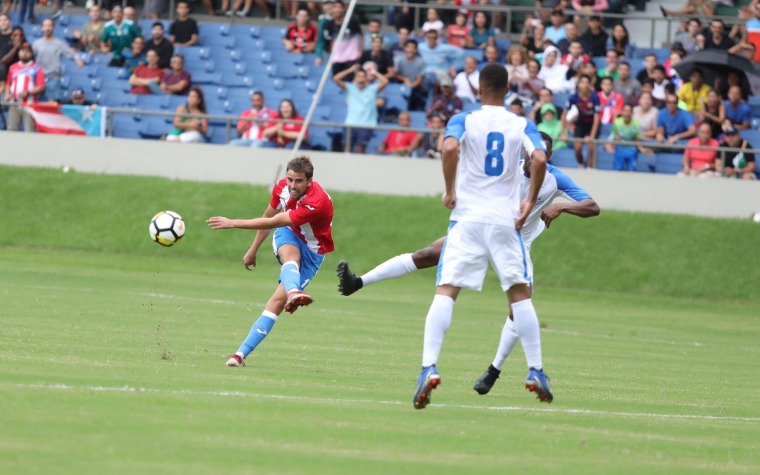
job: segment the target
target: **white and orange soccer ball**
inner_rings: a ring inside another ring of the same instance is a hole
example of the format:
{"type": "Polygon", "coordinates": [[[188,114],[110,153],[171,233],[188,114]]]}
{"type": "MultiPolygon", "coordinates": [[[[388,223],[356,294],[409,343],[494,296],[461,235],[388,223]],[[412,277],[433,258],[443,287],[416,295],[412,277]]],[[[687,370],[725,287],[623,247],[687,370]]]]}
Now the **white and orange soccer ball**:
{"type": "Polygon", "coordinates": [[[161,211],[152,218],[149,227],[149,235],[153,241],[163,246],[169,247],[177,243],[184,235],[186,230],[184,221],[178,213],[171,211],[161,211]]]}

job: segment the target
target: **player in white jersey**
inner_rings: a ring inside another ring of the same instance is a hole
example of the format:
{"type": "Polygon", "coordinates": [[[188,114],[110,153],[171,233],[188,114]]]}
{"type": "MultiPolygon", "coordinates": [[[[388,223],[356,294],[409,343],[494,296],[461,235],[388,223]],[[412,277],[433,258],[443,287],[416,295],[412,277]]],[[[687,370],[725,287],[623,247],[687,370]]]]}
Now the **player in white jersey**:
{"type": "MultiPolygon", "coordinates": [[[[528,255],[528,264],[532,270],[530,251],[532,243],[556,218],[565,213],[585,218],[596,216],[600,213],[599,207],[592,197],[569,177],[555,167],[548,165],[547,172],[540,190],[536,205],[523,226],[522,233],[528,255]],[[569,203],[551,204],[556,197],[562,197],[570,201],[569,203]]],[[[369,285],[389,279],[397,278],[415,271],[437,266],[445,237],[441,237],[428,246],[413,253],[401,254],[382,263],[360,277],[353,274],[344,260],[340,262],[337,269],[340,293],[347,296],[369,285]]],[[[498,377],[505,360],[515,346],[515,337],[514,322],[510,313],[502,331],[497,355],[491,365],[476,381],[473,387],[480,395],[488,393],[498,377]]],[[[521,199],[527,196],[531,163],[528,158],[523,165],[523,184],[521,188],[521,199]]],[[[546,150],[549,159],[552,153],[552,138],[541,131],[546,150]]]]}
{"type": "Polygon", "coordinates": [[[442,382],[436,366],[445,334],[451,322],[455,300],[462,288],[480,290],[490,261],[511,306],[517,330],[523,345],[530,370],[525,384],[543,400],[551,401],[553,396],[542,368],[539,324],[530,296],[529,284],[531,279],[526,261],[527,257],[520,231],[535,205],[546,170],[546,154],[542,139],[533,122],[507,111],[503,106],[508,87],[508,75],[505,69],[497,65],[489,65],[481,70],[479,88],[482,106],[479,111],[454,116],[448,123],[443,144],[442,162],[445,186],[443,205],[452,210],[449,229],[439,262],[436,294],[426,317],[421,371],[413,401],[415,409],[423,409],[430,403],[430,393],[442,382]],[[531,180],[527,199],[521,205],[520,194],[521,175],[520,164],[523,150],[532,157],[531,180]]]}

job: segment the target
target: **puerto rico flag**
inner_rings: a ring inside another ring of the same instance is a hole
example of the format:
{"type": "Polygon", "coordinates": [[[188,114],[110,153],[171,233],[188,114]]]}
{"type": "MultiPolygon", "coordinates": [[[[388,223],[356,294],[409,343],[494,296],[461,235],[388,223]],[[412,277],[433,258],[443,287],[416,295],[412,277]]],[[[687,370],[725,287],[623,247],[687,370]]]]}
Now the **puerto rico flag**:
{"type": "Polygon", "coordinates": [[[45,133],[104,137],[105,133],[105,119],[106,115],[104,107],[98,107],[94,109],[90,106],[62,105],[51,103],[40,103],[26,107],[34,121],[38,133],[45,133]]]}

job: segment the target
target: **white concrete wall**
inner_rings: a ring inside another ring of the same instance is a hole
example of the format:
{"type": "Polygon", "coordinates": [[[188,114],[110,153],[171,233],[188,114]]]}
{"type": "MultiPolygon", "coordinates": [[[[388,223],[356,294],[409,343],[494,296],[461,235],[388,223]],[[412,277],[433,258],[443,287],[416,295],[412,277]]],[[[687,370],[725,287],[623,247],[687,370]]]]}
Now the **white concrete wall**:
{"type": "MultiPolygon", "coordinates": [[[[234,182],[269,185],[284,174],[284,167],[293,152],[264,149],[244,149],[214,145],[186,145],[162,142],[107,138],[103,139],[0,132],[0,163],[10,165],[48,167],[68,167],[81,172],[113,174],[160,176],[175,179],[215,182],[234,182]]],[[[651,174],[632,174],[600,171],[564,170],[594,197],[603,209],[673,213],[703,216],[748,218],[752,213],[760,212],[760,183],[721,179],[690,179],[651,174]]],[[[307,152],[315,164],[315,177],[328,191],[348,191],[375,194],[419,196],[440,195],[443,189],[440,162],[431,160],[307,152]]]]}

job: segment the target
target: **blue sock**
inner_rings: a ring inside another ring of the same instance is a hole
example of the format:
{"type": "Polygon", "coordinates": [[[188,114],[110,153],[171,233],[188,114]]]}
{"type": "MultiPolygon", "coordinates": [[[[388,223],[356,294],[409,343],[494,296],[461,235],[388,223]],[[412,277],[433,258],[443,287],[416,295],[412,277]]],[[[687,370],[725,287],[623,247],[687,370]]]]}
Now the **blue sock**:
{"type": "Polygon", "coordinates": [[[294,261],[289,261],[282,264],[280,275],[280,281],[284,287],[287,294],[293,290],[300,290],[300,273],[298,263],[294,261]]]}
{"type": "Polygon", "coordinates": [[[253,325],[249,334],[239,348],[237,353],[242,353],[244,358],[248,356],[264,339],[271,331],[278,317],[273,313],[265,310],[253,325]]]}

